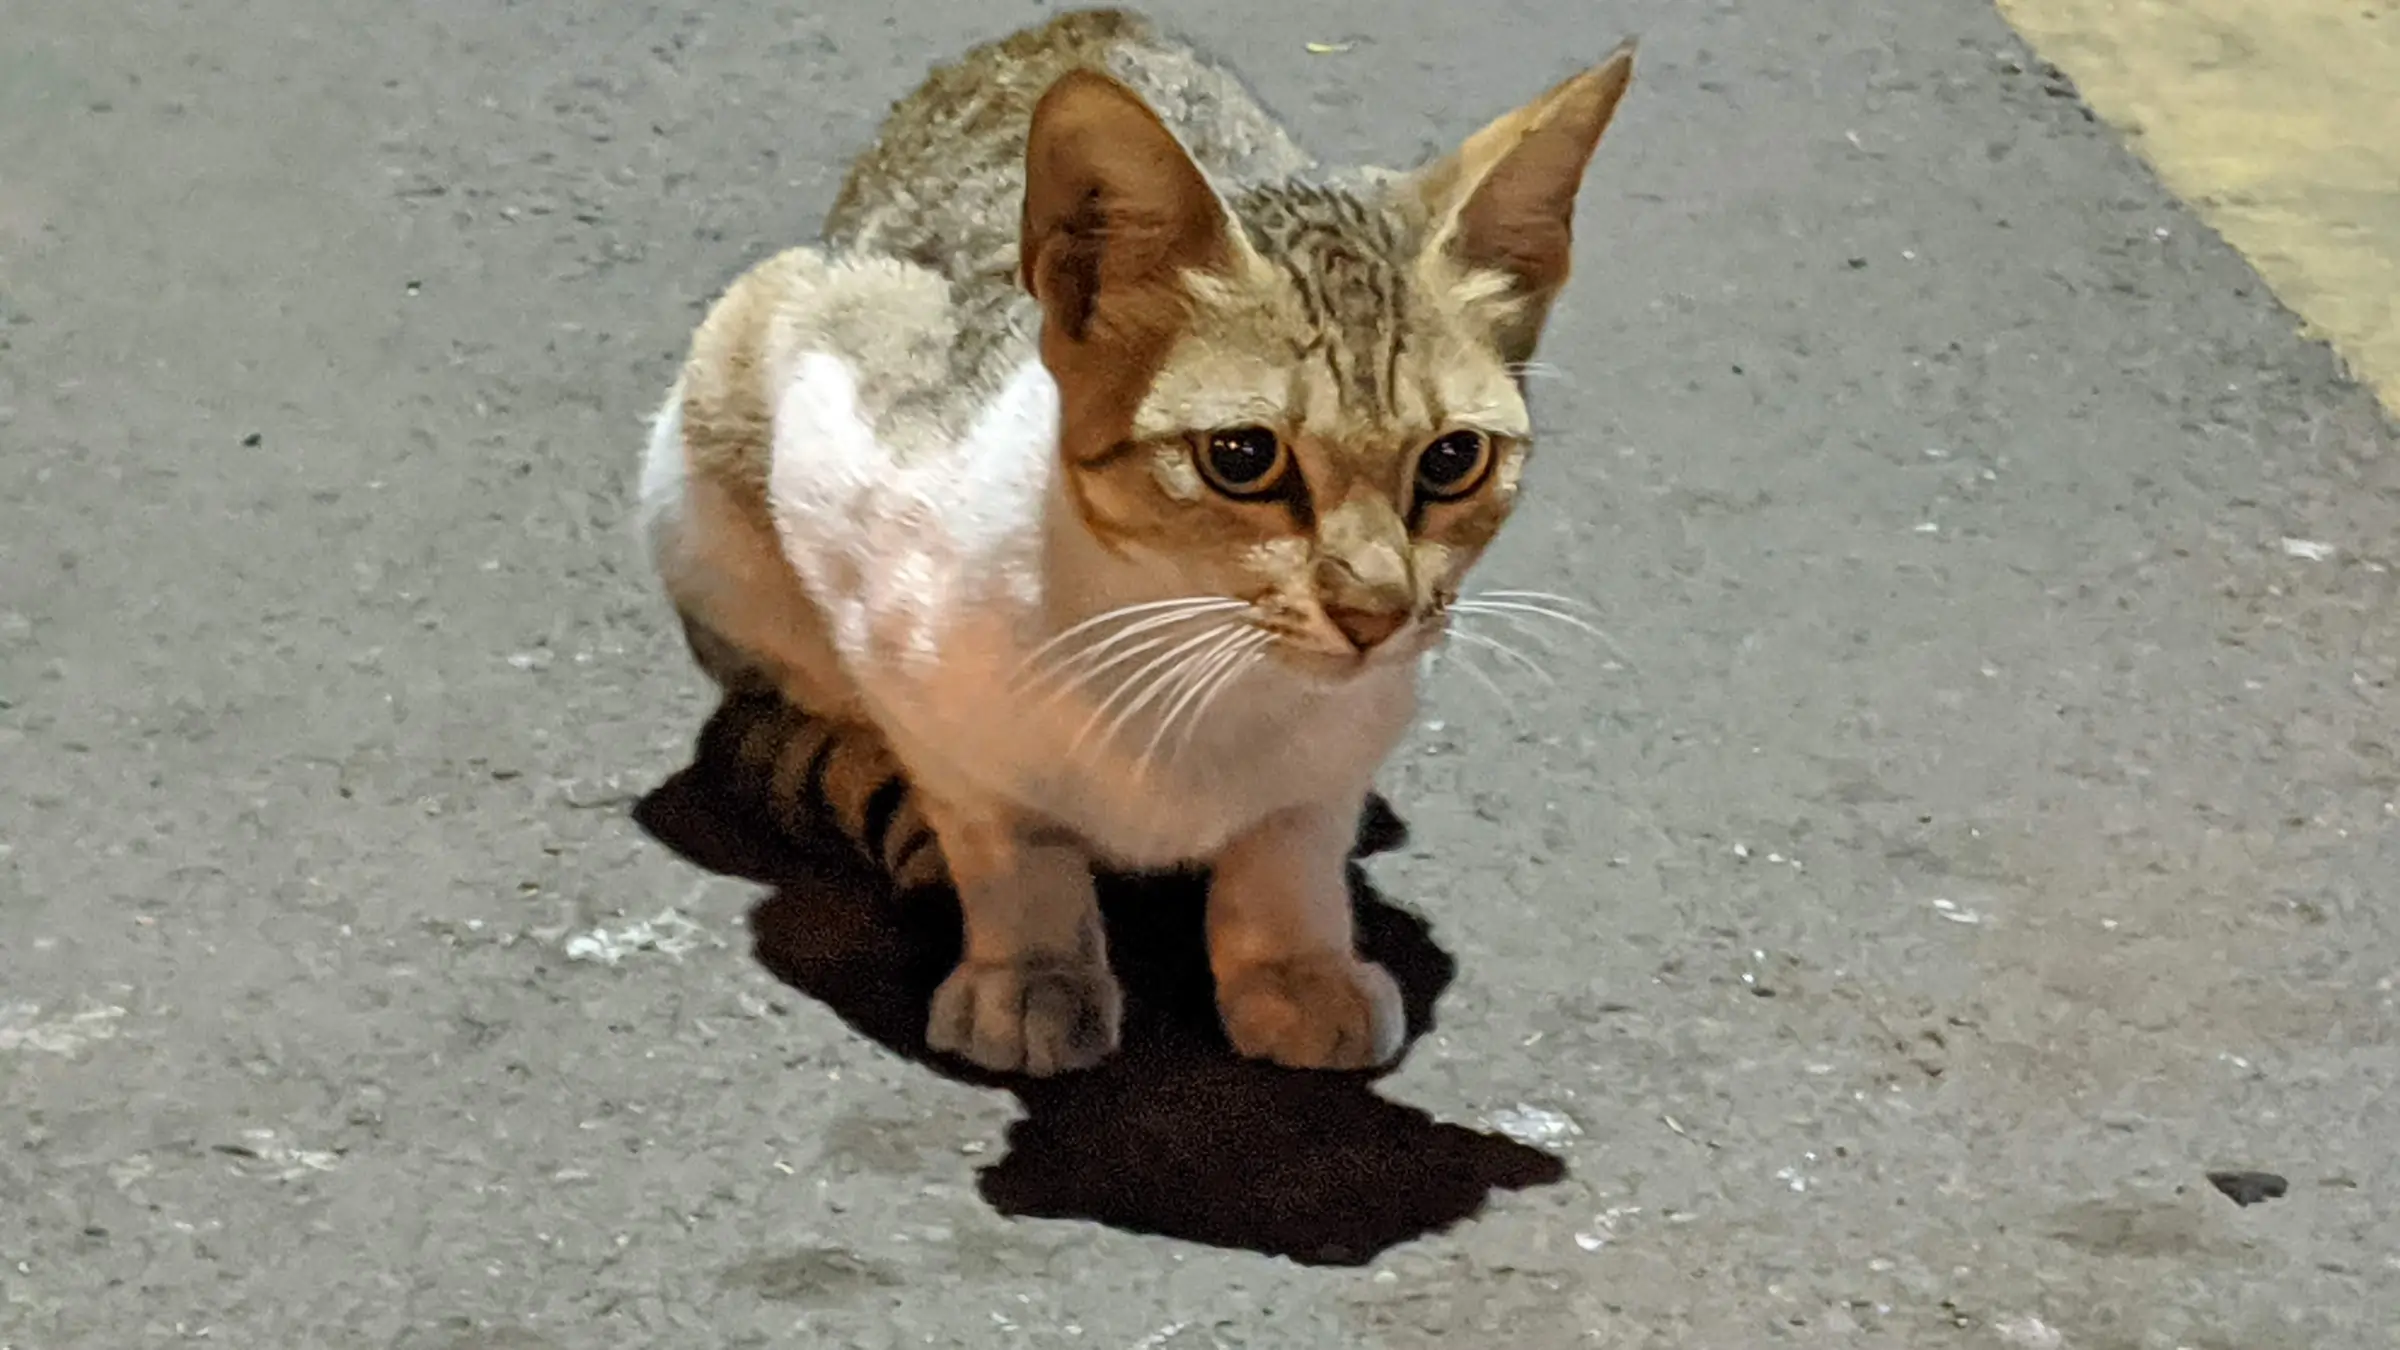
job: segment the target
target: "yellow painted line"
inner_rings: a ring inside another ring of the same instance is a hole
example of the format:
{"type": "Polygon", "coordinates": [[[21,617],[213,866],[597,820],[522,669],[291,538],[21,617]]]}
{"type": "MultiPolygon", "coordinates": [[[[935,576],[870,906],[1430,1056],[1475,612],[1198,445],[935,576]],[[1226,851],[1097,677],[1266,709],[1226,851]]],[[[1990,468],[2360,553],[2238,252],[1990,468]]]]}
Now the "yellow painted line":
{"type": "Polygon", "coordinates": [[[2099,115],[2126,134],[2166,184],[2244,254],[2281,300],[2400,416],[2400,0],[1996,0],[1999,8],[2044,58],[2068,74],[2099,115]]]}

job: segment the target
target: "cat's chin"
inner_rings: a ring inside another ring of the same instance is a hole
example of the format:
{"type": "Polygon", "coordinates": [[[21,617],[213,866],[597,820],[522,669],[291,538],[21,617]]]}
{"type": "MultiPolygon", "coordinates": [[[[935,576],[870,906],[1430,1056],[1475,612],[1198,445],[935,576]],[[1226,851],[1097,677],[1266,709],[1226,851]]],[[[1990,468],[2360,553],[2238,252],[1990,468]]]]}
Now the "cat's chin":
{"type": "Polygon", "coordinates": [[[1323,692],[1335,692],[1354,687],[1380,675],[1413,668],[1422,653],[1423,643],[1414,640],[1384,644],[1364,652],[1285,646],[1276,653],[1276,663],[1306,689],[1323,692]]]}

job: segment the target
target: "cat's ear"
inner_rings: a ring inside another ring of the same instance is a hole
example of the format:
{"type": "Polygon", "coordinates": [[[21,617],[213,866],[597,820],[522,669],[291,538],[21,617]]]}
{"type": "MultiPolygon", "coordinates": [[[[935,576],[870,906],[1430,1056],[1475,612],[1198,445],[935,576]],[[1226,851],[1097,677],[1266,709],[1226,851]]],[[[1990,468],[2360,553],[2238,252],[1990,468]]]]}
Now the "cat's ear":
{"type": "Polygon", "coordinates": [[[1080,345],[1098,329],[1147,336],[1170,324],[1181,303],[1180,277],[1186,270],[1218,268],[1230,257],[1232,230],[1224,205],[1198,166],[1154,111],[1131,88],[1096,70],[1078,69],[1059,78],[1035,105],[1026,152],[1026,187],[1020,236],[1020,281],[1044,309],[1046,336],[1080,345]]]}
{"type": "Polygon", "coordinates": [[[1628,40],[1595,65],[1559,83],[1529,103],[1488,123],[1451,155],[1418,171],[1410,183],[1433,224],[1432,243],[1472,269],[1498,271],[1511,279],[1535,326],[1570,272],[1574,206],[1590,160],[1631,81],[1635,44],[1628,40]]]}

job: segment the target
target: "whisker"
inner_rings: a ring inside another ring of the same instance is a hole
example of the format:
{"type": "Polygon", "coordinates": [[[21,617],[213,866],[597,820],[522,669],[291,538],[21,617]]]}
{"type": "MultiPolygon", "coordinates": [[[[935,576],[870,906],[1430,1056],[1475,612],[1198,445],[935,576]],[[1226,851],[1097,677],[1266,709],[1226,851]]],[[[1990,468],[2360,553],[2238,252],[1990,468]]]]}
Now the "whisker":
{"type": "Polygon", "coordinates": [[[1222,639],[1223,631],[1221,626],[1209,629],[1155,657],[1118,684],[1094,711],[1068,747],[1067,756],[1074,759],[1091,732],[1119,701],[1131,692],[1140,691],[1135,699],[1121,710],[1103,735],[1101,745],[1112,742],[1128,718],[1155,695],[1158,686],[1179,660],[1208,643],[1222,639]]]}
{"type": "Polygon", "coordinates": [[[1107,617],[1119,625],[1113,630],[1090,631],[1099,625],[1090,620],[1053,638],[1019,663],[1019,679],[1051,678],[1106,653],[1129,639],[1216,612],[1221,606],[1192,603],[1143,614],[1113,614],[1107,617]],[[1069,645],[1072,639],[1080,637],[1083,641],[1069,645]]]}
{"type": "MultiPolygon", "coordinates": [[[[1108,655],[1133,639],[1171,629],[1201,616],[1177,613],[1145,618],[1076,650],[1046,668],[1043,676],[1054,679],[1079,673],[1086,675],[1109,668],[1123,660],[1123,653],[1108,655]]],[[[1147,650],[1158,641],[1171,641],[1175,635],[1170,631],[1148,643],[1137,643],[1132,650],[1147,650]]]]}
{"type": "Polygon", "coordinates": [[[1176,712],[1200,686],[1228,651],[1238,646],[1244,634],[1238,628],[1220,633],[1216,641],[1178,663],[1155,682],[1155,687],[1121,717],[1120,722],[1130,720],[1130,715],[1154,697],[1164,696],[1152,735],[1136,760],[1137,772],[1146,778],[1159,742],[1171,727],[1176,712]]]}
{"type": "Polygon", "coordinates": [[[1455,602],[1452,609],[1469,614],[1483,614],[1514,623],[1519,629],[1540,638],[1541,634],[1527,619],[1538,617],[1566,625],[1589,635],[1604,645],[1621,662],[1630,666],[1630,659],[1612,636],[1597,626],[1575,615],[1540,604],[1511,600],[1489,600],[1474,598],[1455,602]]]}
{"type": "Polygon", "coordinates": [[[1088,617],[1049,638],[1020,660],[1020,672],[1039,664],[1052,651],[1094,628],[1116,621],[1147,615],[1158,616],[1163,611],[1172,611],[1175,617],[1193,616],[1210,611],[1241,607],[1242,602],[1220,596],[1187,596],[1120,606],[1088,617]]]}
{"type": "Polygon", "coordinates": [[[1597,607],[1586,601],[1573,597],[1553,592],[1510,589],[1497,589],[1479,592],[1466,598],[1475,599],[1489,598],[1494,599],[1542,602],[1589,613],[1598,613],[1597,607]]]}
{"type": "MultiPolygon", "coordinates": [[[[1092,627],[1116,619],[1165,610],[1196,608],[1231,607],[1242,603],[1229,597],[1210,595],[1192,595],[1130,604],[1098,612],[1061,631],[1051,639],[1051,644],[1064,640],[1092,627]]],[[[1032,655],[1039,656],[1042,649],[1038,648],[1032,655]]]]}
{"type": "Polygon", "coordinates": [[[1511,625],[1513,631],[1518,631],[1540,644],[1546,652],[1556,653],[1559,649],[1559,639],[1550,632],[1532,623],[1524,616],[1462,601],[1453,607],[1455,613],[1471,617],[1488,617],[1511,625]]]}
{"type": "MultiPolygon", "coordinates": [[[[1442,656],[1450,658],[1458,667],[1474,677],[1479,684],[1500,704],[1504,712],[1514,713],[1514,705],[1498,684],[1478,665],[1470,659],[1464,650],[1440,652],[1442,656]]],[[[1453,629],[1451,634],[1456,636],[1457,630],[1453,629]]]]}
{"type": "MultiPolygon", "coordinates": [[[[1216,636],[1213,628],[1195,638],[1180,639],[1171,634],[1143,644],[1142,650],[1149,651],[1162,647],[1167,648],[1113,683],[1099,699],[1067,748],[1067,757],[1072,759],[1090,735],[1129,693],[1136,692],[1151,673],[1171,663],[1190,647],[1216,636]]],[[[1078,682],[1084,685],[1100,672],[1094,671],[1078,682]]]]}
{"type": "Polygon", "coordinates": [[[1179,634],[1168,632],[1134,644],[1117,652],[1106,660],[1079,671],[1060,670],[1047,672],[1048,677],[1058,681],[1042,702],[1043,706],[1053,706],[1073,695],[1082,692],[1095,681],[1112,670],[1177,641],[1179,634]],[[1063,680],[1059,676],[1072,676],[1063,680]]]}
{"type": "Polygon", "coordinates": [[[1518,649],[1497,639],[1459,627],[1453,626],[1449,631],[1452,636],[1492,650],[1518,663],[1549,685],[1556,686],[1556,680],[1545,668],[1518,649]]]}
{"type": "Polygon", "coordinates": [[[1572,613],[1535,603],[1511,600],[1486,600],[1478,598],[1457,600],[1453,607],[1465,612],[1497,615],[1520,615],[1543,618],[1572,627],[1601,640],[1608,640],[1608,634],[1593,623],[1572,613]]]}
{"type": "Polygon", "coordinates": [[[1226,667],[1237,662],[1248,648],[1269,639],[1254,630],[1244,631],[1238,630],[1190,665],[1190,677],[1179,685],[1181,691],[1161,714],[1158,725],[1143,752],[1142,761],[1146,766],[1183,714],[1226,667]]]}
{"type": "Polygon", "coordinates": [[[1272,634],[1261,633],[1257,641],[1245,648],[1216,678],[1186,721],[1175,748],[1170,753],[1170,762],[1180,757],[1193,740],[1210,707],[1222,694],[1235,685],[1263,658],[1276,640],[1272,634]]]}
{"type": "MultiPolygon", "coordinates": [[[[1172,698],[1174,691],[1190,684],[1227,643],[1238,638],[1239,633],[1229,634],[1212,629],[1201,641],[1187,642],[1163,658],[1144,671],[1151,676],[1143,683],[1139,694],[1120,708],[1100,738],[1099,744],[1104,747],[1114,744],[1138,714],[1163,695],[1172,698]]],[[[1151,761],[1149,748],[1145,748],[1133,763],[1137,777],[1147,778],[1151,761]]]]}
{"type": "MultiPolygon", "coordinates": [[[[1129,640],[1221,611],[1221,606],[1210,606],[1194,611],[1181,611],[1144,617],[1117,632],[1098,638],[1045,669],[1028,673],[1034,682],[1063,679],[1074,676],[1063,688],[1071,689],[1125,660],[1128,653],[1122,652],[1096,665],[1089,664],[1129,640]]],[[[1134,652],[1150,650],[1157,645],[1155,641],[1136,645],[1134,652]]]]}

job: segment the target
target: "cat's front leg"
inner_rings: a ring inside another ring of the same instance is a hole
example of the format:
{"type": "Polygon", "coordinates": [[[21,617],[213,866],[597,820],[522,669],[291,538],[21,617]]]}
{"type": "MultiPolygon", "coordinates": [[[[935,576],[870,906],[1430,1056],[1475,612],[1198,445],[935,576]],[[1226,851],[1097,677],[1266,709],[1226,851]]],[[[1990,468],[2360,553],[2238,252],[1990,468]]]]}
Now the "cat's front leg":
{"type": "Polygon", "coordinates": [[[1402,1048],[1406,1023],[1398,986],[1383,968],[1356,955],[1346,869],[1360,816],[1359,800],[1336,807],[1315,805],[1278,812],[1236,839],[1216,862],[1207,908],[1207,937],[1220,1015],[1229,1038],[1238,1052],[1299,1069],[1358,1069],[1388,1064],[1402,1048]]]}
{"type": "Polygon", "coordinates": [[[1044,1076],[1090,1068],[1117,1049],[1122,1021],[1122,994],[1110,968],[1089,858],[1073,841],[1050,831],[1033,829],[1004,810],[981,810],[927,798],[923,804],[955,879],[965,923],[961,964],[933,995],[927,1030],[928,1045],[992,1070],[1044,1076]]]}

